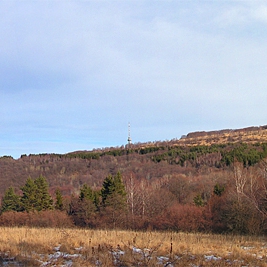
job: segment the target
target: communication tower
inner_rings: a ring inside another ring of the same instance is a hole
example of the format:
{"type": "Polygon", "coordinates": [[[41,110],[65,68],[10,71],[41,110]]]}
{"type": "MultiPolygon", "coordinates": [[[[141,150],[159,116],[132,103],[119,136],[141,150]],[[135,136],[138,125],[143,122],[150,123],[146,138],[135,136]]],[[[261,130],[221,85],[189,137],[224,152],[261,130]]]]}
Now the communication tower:
{"type": "Polygon", "coordinates": [[[128,140],[128,146],[130,146],[132,142],[130,132],[130,123],[128,123],[128,137],[127,142],[128,140]]]}

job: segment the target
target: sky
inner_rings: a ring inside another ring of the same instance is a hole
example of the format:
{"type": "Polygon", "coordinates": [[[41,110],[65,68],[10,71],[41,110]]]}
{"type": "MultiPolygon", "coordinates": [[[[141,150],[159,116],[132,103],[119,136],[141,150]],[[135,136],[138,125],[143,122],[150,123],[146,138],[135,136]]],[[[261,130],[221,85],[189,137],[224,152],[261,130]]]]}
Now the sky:
{"type": "Polygon", "coordinates": [[[62,0],[1,0],[0,8],[0,156],[9,155],[18,159],[22,154],[61,153],[98,148],[122,146],[127,143],[129,122],[132,143],[170,140],[195,131],[206,131],[226,129],[234,129],[267,124],[267,1],[177,0],[89,0],[78,1],[62,0]]]}

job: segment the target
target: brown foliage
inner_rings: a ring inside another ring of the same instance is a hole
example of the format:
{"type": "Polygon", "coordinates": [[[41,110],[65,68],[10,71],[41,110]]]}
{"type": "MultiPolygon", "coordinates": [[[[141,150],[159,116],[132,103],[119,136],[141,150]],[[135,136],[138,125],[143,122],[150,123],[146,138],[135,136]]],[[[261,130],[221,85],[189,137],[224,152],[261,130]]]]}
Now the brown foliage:
{"type": "Polygon", "coordinates": [[[210,214],[211,218],[212,230],[215,232],[222,232],[227,230],[227,209],[229,209],[230,205],[229,201],[227,202],[226,194],[222,195],[224,196],[219,196],[215,195],[211,197],[206,208],[207,212],[210,214]]]}
{"type": "Polygon", "coordinates": [[[65,212],[60,211],[56,211],[48,210],[50,211],[32,212],[29,213],[25,212],[17,212],[11,211],[2,213],[0,217],[0,226],[18,226],[41,227],[72,227],[73,223],[71,219],[65,212]]]}
{"type": "Polygon", "coordinates": [[[156,219],[153,223],[154,228],[159,229],[165,230],[170,229],[178,231],[187,231],[185,232],[198,231],[207,230],[209,223],[204,214],[205,209],[202,207],[197,207],[193,205],[185,205],[177,204],[172,206],[165,211],[159,216],[156,219]]]}

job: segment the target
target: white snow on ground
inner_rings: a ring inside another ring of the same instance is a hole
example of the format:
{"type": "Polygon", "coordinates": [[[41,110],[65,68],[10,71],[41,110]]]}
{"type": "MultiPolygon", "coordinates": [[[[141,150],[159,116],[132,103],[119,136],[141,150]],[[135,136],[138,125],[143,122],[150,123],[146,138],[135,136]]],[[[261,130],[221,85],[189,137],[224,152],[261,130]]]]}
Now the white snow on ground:
{"type": "MultiPolygon", "coordinates": [[[[73,265],[73,261],[71,261],[75,258],[82,257],[82,255],[80,254],[74,253],[76,254],[71,254],[63,252],[60,252],[60,247],[62,246],[58,245],[60,246],[54,247],[54,251],[56,251],[52,254],[49,254],[48,257],[47,261],[42,262],[41,260],[40,263],[41,263],[40,267],[50,266],[56,264],[59,259],[62,260],[63,260],[63,264],[59,266],[66,267],[70,267],[73,265]]],[[[83,250],[81,249],[83,248],[77,248],[74,250],[79,251],[83,250]]],[[[42,256],[44,256],[43,254],[42,256]]]]}
{"type": "MultiPolygon", "coordinates": [[[[35,255],[39,257],[40,267],[56,266],[65,267],[71,267],[75,265],[73,260],[79,258],[84,259],[82,253],[83,247],[75,248],[75,253],[72,254],[60,251],[61,249],[61,245],[53,248],[54,252],[48,255],[38,254],[35,255]]],[[[148,259],[157,259],[157,267],[175,267],[175,262],[177,262],[182,258],[174,254],[171,260],[168,256],[162,256],[156,255],[155,256],[156,252],[147,248],[141,249],[136,247],[132,247],[132,253],[138,256],[140,263],[148,259]]],[[[126,252],[118,248],[116,249],[112,249],[108,252],[113,256],[114,265],[119,264],[124,259],[122,259],[126,252]]],[[[1,266],[23,266],[18,262],[16,262],[15,258],[8,257],[8,254],[2,254],[1,257],[2,259],[1,266]]],[[[223,260],[221,257],[213,255],[209,251],[210,255],[203,255],[204,261],[212,261],[217,262],[223,260]]],[[[224,261],[230,265],[236,262],[238,262],[242,264],[242,260],[233,260],[225,259],[224,261]]],[[[101,260],[95,260],[95,267],[105,267],[101,262],[101,260]]],[[[250,254],[260,260],[264,260],[265,258],[263,255],[250,254]]],[[[253,249],[253,247],[242,247],[242,249],[249,251],[253,249]]],[[[196,256],[191,255],[190,257],[193,261],[196,256]]],[[[192,263],[191,266],[194,267],[200,267],[192,263]]],[[[245,267],[251,265],[242,265],[245,267]]]]}
{"type": "Polygon", "coordinates": [[[221,257],[217,257],[213,255],[204,255],[204,258],[208,261],[215,260],[213,261],[221,260],[221,257]]]}

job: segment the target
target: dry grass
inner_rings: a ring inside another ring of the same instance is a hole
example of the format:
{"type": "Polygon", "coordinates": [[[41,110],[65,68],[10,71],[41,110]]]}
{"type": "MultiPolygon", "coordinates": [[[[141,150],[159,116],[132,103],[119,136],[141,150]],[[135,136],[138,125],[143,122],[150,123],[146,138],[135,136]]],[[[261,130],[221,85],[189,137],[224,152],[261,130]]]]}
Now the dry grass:
{"type": "MultiPolygon", "coordinates": [[[[173,262],[173,266],[229,266],[229,262],[233,266],[267,266],[265,262],[267,253],[266,239],[262,237],[236,236],[226,235],[195,234],[164,232],[145,232],[78,229],[64,229],[10,228],[0,228],[0,250],[2,257],[14,257],[21,262],[25,262],[25,266],[41,266],[40,260],[46,261],[48,256],[55,253],[55,247],[59,247],[60,251],[70,256],[78,253],[79,257],[72,257],[72,266],[96,266],[96,262],[101,262],[103,266],[137,266],[138,262],[142,262],[142,266],[165,266],[159,265],[157,256],[165,256],[168,260],[173,262]],[[214,263],[215,257],[209,257],[212,255],[216,256],[219,260],[214,263]],[[140,252],[135,254],[134,247],[140,252]],[[123,255],[118,254],[123,251],[123,255]],[[118,256],[118,260],[113,261],[118,256]]],[[[57,263],[53,262],[53,266],[60,266],[64,260],[63,256],[57,258],[57,263]]]]}
{"type": "Polygon", "coordinates": [[[221,133],[213,134],[213,135],[208,132],[207,133],[207,134],[203,136],[187,138],[181,139],[177,141],[177,145],[190,145],[194,146],[199,145],[224,144],[231,142],[233,143],[238,142],[254,143],[261,142],[266,142],[267,134],[267,129],[263,129],[259,131],[258,130],[254,131],[234,131],[231,133],[221,133]]]}

